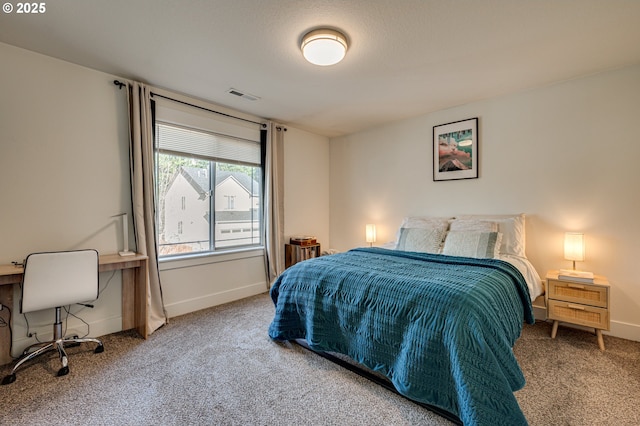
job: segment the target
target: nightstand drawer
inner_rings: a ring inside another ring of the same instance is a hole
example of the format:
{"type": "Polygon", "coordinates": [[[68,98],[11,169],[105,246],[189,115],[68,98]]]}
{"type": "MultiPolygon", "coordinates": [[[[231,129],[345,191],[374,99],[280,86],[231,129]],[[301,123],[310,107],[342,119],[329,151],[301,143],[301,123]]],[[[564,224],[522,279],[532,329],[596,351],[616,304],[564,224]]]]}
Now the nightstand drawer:
{"type": "Polygon", "coordinates": [[[548,302],[548,318],[554,320],[567,322],[599,329],[609,330],[609,313],[607,309],[573,303],[554,300],[549,299],[548,302]]]}
{"type": "Polygon", "coordinates": [[[608,287],[599,286],[595,285],[562,281],[557,281],[549,278],[548,283],[548,298],[558,300],[577,303],[606,308],[608,305],[608,297],[607,293],[608,287]]]}

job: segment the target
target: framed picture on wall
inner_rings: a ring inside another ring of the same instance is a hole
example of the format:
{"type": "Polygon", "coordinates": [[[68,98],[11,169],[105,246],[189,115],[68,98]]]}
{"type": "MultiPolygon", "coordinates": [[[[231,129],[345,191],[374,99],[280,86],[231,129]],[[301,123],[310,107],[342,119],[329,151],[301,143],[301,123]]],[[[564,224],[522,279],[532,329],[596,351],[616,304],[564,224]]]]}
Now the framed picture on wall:
{"type": "Polygon", "coordinates": [[[439,125],[433,127],[433,180],[437,181],[478,178],[478,117],[460,121],[439,125]]]}

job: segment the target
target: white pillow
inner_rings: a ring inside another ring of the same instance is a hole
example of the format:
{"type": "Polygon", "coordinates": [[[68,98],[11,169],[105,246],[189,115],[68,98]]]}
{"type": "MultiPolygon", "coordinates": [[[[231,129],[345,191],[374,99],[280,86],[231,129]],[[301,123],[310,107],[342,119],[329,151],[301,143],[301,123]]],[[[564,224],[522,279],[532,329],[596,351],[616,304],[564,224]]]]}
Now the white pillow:
{"type": "Polygon", "coordinates": [[[456,219],[472,219],[497,223],[498,227],[498,232],[502,233],[502,242],[499,253],[504,254],[526,257],[525,250],[526,237],[525,236],[525,214],[519,214],[517,215],[461,215],[456,217],[456,219]]]}
{"type": "Polygon", "coordinates": [[[449,229],[451,231],[464,231],[487,232],[498,232],[498,223],[485,220],[471,219],[456,219],[451,221],[449,229]]]}
{"type": "Polygon", "coordinates": [[[453,218],[449,217],[434,217],[426,216],[424,217],[405,217],[400,227],[401,228],[430,228],[434,227],[448,229],[449,223],[453,218]]]}
{"type": "Polygon", "coordinates": [[[481,232],[459,231],[450,231],[446,237],[442,253],[446,255],[479,258],[495,258],[499,256],[499,250],[502,238],[502,234],[498,232],[481,232]]]}
{"type": "Polygon", "coordinates": [[[444,235],[446,234],[446,229],[435,227],[428,228],[424,227],[422,228],[401,228],[400,234],[396,248],[398,250],[439,254],[444,235]]]}
{"type": "Polygon", "coordinates": [[[405,217],[396,235],[396,249],[403,250],[398,247],[400,240],[402,229],[426,229],[441,232],[441,239],[439,249],[441,249],[442,243],[449,226],[449,223],[452,218],[448,217],[434,217],[427,216],[423,217],[405,217]]]}

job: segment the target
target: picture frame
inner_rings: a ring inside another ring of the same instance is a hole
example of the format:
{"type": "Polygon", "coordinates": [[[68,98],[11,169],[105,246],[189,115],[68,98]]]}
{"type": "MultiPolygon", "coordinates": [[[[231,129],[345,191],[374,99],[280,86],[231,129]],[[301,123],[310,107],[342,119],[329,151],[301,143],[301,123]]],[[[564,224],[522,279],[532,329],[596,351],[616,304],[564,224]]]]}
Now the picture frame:
{"type": "Polygon", "coordinates": [[[433,126],[433,181],[441,181],[478,178],[478,117],[474,118],[433,126]]]}

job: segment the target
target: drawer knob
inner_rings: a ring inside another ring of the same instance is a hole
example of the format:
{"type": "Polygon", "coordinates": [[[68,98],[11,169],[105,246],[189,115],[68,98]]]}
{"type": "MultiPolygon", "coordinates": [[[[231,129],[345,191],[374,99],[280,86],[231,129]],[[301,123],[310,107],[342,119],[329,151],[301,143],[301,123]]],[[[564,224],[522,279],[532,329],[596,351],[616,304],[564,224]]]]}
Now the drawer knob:
{"type": "Polygon", "coordinates": [[[574,284],[569,284],[567,285],[569,288],[580,289],[585,289],[585,287],[584,285],[574,284]]]}

